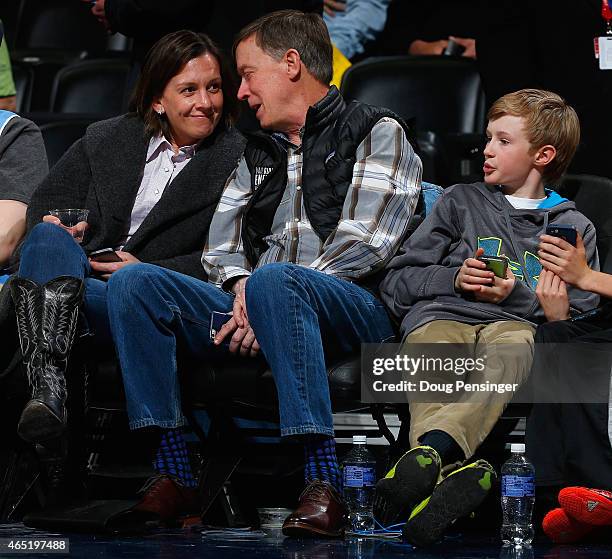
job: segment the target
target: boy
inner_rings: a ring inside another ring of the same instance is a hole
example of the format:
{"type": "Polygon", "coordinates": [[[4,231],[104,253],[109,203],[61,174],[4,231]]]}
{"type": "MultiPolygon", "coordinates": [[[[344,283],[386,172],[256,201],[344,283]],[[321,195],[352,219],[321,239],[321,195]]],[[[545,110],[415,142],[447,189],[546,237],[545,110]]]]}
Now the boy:
{"type": "MultiPolygon", "coordinates": [[[[381,286],[382,298],[394,317],[400,321],[403,338],[402,354],[408,352],[412,343],[462,343],[474,346],[474,356],[486,356],[486,370],[477,377],[481,382],[521,384],[531,367],[535,326],[542,321],[565,319],[568,311],[563,306],[563,287],[550,274],[540,278],[541,266],[536,255],[539,239],[548,224],[574,225],[583,238],[590,267],[598,267],[594,226],[569,202],[544,186],[556,183],[568,166],[579,140],[579,124],[576,112],[554,93],[528,88],[499,98],[489,111],[483,183],[454,185],[446,190],[430,214],[388,265],[389,272],[381,286]],[[479,258],[507,256],[509,263],[505,277],[496,277],[479,258]],[[502,360],[494,344],[507,343],[502,360]]],[[[410,443],[413,448],[376,487],[392,512],[408,511],[419,503],[404,528],[404,536],[415,545],[433,543],[455,519],[475,509],[487,494],[496,473],[481,459],[454,472],[434,488],[440,468],[471,457],[498,420],[513,393],[464,392],[459,403],[411,403],[410,443]]],[[[574,309],[585,310],[597,305],[597,295],[570,288],[569,300],[574,309]]]]}

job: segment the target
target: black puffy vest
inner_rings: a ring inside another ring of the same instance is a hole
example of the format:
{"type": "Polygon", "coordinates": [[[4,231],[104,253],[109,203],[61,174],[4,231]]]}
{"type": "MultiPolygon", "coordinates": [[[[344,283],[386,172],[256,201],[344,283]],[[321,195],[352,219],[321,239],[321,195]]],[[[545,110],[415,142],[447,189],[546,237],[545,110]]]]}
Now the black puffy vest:
{"type": "MultiPolygon", "coordinates": [[[[302,188],[306,213],[313,228],[321,240],[325,241],[336,228],[340,218],[345,198],[352,179],[357,148],[378,121],[384,117],[394,118],[404,129],[407,136],[411,140],[410,132],[405,123],[391,111],[354,101],[347,105],[336,88],[332,86],[326,96],[308,110],[302,140],[303,157],[302,176],[302,188]]],[[[287,153],[269,134],[259,132],[249,135],[245,156],[251,177],[251,189],[254,194],[245,209],[242,225],[242,239],[246,255],[254,266],[267,247],[264,237],[270,234],[273,219],[286,187],[287,179],[287,153]]]]}

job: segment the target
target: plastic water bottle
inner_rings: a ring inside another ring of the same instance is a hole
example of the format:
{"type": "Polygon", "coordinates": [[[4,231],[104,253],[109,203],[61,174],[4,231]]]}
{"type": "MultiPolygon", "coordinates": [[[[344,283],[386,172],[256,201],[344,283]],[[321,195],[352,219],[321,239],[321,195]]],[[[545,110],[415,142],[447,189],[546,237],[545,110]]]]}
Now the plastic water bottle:
{"type": "Polygon", "coordinates": [[[376,460],[366,447],[367,436],[355,435],[353,439],[353,446],[343,461],[343,482],[344,494],[349,513],[349,526],[353,532],[371,532],[374,527],[373,509],[376,477],[376,460]]]}
{"type": "Polygon", "coordinates": [[[511,444],[511,451],[512,455],[504,464],[501,469],[502,479],[502,504],[503,520],[501,536],[503,542],[517,546],[532,543],[534,532],[532,522],[532,515],[535,497],[535,471],[533,465],[524,457],[525,444],[511,444]]]}

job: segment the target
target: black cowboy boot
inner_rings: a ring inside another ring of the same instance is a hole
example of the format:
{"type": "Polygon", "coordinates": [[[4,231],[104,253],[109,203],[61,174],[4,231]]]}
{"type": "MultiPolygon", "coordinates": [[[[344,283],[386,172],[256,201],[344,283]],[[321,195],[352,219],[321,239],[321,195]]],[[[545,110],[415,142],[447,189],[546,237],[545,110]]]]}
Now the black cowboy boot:
{"type": "Polygon", "coordinates": [[[20,344],[29,382],[32,392],[32,398],[25,406],[18,425],[18,433],[27,442],[42,442],[56,437],[62,433],[66,426],[66,389],[65,372],[77,325],[79,306],[83,298],[84,284],[79,278],[61,276],[41,286],[27,279],[16,277],[10,283],[11,293],[15,306],[20,344]]]}

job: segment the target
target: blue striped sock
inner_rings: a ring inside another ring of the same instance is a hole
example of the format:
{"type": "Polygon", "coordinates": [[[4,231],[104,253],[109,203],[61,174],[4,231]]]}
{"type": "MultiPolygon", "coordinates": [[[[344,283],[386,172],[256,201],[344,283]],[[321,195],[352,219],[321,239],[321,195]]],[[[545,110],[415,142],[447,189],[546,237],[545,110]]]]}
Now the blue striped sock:
{"type": "Polygon", "coordinates": [[[153,467],[157,473],[171,475],[179,479],[181,483],[187,487],[197,487],[197,482],[192,472],[185,440],[181,429],[166,429],[161,431],[160,442],[153,463],[153,467]]]}

